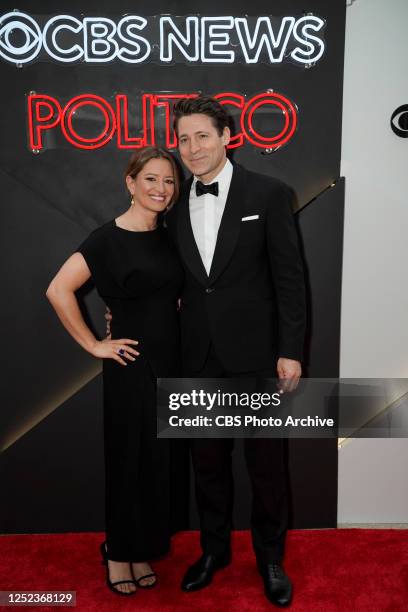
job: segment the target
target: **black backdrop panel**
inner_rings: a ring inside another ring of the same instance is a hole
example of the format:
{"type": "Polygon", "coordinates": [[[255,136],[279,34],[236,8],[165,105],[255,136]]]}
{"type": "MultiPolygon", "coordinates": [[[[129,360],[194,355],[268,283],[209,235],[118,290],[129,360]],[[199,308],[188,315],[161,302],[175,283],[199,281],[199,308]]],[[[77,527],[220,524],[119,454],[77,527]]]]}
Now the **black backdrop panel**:
{"type": "MultiPolygon", "coordinates": [[[[344,199],[345,178],[341,178],[333,185],[298,213],[299,228],[303,247],[309,296],[308,341],[305,374],[310,377],[339,377],[340,339],[340,315],[343,241],[344,199]]],[[[292,524],[299,528],[335,527],[337,523],[337,479],[338,459],[337,440],[298,440],[289,440],[289,467],[292,501],[292,524]]]]}
{"type": "Polygon", "coordinates": [[[342,264],[344,209],[345,181],[342,177],[297,214],[306,268],[306,281],[309,295],[308,304],[308,322],[306,372],[308,377],[337,377],[340,365],[340,331],[342,264]]]}
{"type": "MultiPolygon", "coordinates": [[[[7,347],[7,359],[2,367],[0,433],[1,448],[11,445],[1,456],[0,462],[8,464],[6,482],[20,481],[20,465],[32,466],[32,482],[39,480],[51,490],[55,484],[58,462],[65,466],[75,452],[69,494],[80,496],[76,471],[92,456],[100,453],[99,423],[101,406],[95,383],[86,386],[99,371],[99,364],[77,347],[61,328],[44,295],[49,280],[64,260],[90,230],[124,210],[128,204],[122,174],[130,152],[116,149],[114,142],[99,150],[88,152],[70,147],[51,149],[36,156],[28,150],[26,130],[26,94],[32,90],[57,97],[62,103],[80,93],[94,93],[110,99],[119,91],[134,97],[132,112],[135,118],[140,111],[137,98],[142,92],[155,93],[163,91],[219,93],[229,91],[250,96],[270,88],[288,96],[299,107],[299,127],[290,143],[272,155],[263,155],[248,144],[234,153],[234,159],[250,168],[282,179],[296,188],[300,208],[329,186],[339,175],[341,143],[341,121],[345,4],[342,0],[327,3],[322,0],[265,2],[254,0],[250,6],[251,15],[302,15],[304,11],[311,12],[327,20],[325,32],[326,53],[315,66],[307,70],[291,64],[267,65],[164,66],[149,64],[134,66],[123,64],[66,66],[49,62],[37,62],[19,69],[0,60],[2,129],[2,143],[0,149],[2,208],[1,234],[4,296],[2,302],[3,345],[7,347]],[[45,424],[58,432],[64,431],[64,416],[73,396],[80,407],[72,416],[72,437],[83,440],[85,444],[59,445],[53,469],[27,462],[28,443],[46,445],[45,424]],[[48,414],[46,421],[35,426],[48,414]]],[[[118,1],[79,2],[75,0],[58,13],[117,16],[125,13],[151,15],[163,13],[177,15],[246,15],[249,7],[242,2],[224,1],[220,11],[218,2],[152,1],[143,5],[118,1]]],[[[306,257],[313,289],[313,300],[322,301],[329,291],[324,276],[325,260],[307,251],[326,233],[330,237],[334,219],[311,219],[304,237],[306,257]]],[[[95,529],[100,527],[101,509],[95,511],[91,499],[100,500],[100,462],[91,462],[89,470],[95,470],[89,489],[96,495],[86,498],[82,515],[65,512],[63,503],[59,507],[59,517],[49,517],[49,526],[59,524],[62,529],[89,528],[88,516],[95,516],[95,529]]],[[[327,335],[327,321],[315,319],[310,344],[309,375],[323,375],[339,347],[319,340],[327,335]]],[[[16,514],[14,526],[7,503],[1,509],[2,531],[17,531],[23,523],[27,530],[46,530],[47,514],[38,523],[27,499],[16,514]]],[[[94,326],[103,329],[103,306],[93,292],[84,291],[84,305],[94,326]]],[[[30,14],[56,14],[55,2],[21,0],[17,8],[30,14]]],[[[317,526],[310,518],[314,502],[294,497],[296,524],[317,526]]],[[[315,449],[321,463],[330,466],[330,478],[336,484],[335,449],[322,444],[320,450],[315,449]]],[[[335,343],[339,326],[339,300],[332,312],[332,339],[335,343]]],[[[308,471],[308,457],[301,464],[293,462],[295,483],[308,471]]],[[[321,509],[322,525],[332,520],[332,502],[328,501],[327,518],[321,509]]],[[[338,226],[333,258],[340,262],[341,254],[336,249],[342,227],[338,226]]],[[[13,9],[2,2],[2,13],[13,9]]],[[[304,212],[315,207],[315,201],[304,212]]]]}
{"type": "Polygon", "coordinates": [[[34,428],[29,431],[3,453],[0,458],[0,475],[2,484],[1,529],[2,533],[43,533],[104,530],[103,450],[102,446],[103,428],[102,412],[100,408],[102,397],[101,377],[97,377],[34,428]]]}

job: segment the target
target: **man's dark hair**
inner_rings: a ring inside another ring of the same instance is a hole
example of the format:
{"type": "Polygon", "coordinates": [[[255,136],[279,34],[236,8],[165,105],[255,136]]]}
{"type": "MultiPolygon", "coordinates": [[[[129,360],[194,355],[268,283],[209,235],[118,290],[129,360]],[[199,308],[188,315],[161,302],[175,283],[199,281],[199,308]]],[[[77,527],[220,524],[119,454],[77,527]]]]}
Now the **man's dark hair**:
{"type": "Polygon", "coordinates": [[[181,117],[196,114],[205,114],[210,118],[219,135],[222,135],[225,127],[229,127],[230,120],[228,114],[222,105],[215,99],[209,96],[200,96],[196,98],[183,99],[176,103],[173,108],[174,124],[174,129],[177,135],[178,122],[181,117]]]}

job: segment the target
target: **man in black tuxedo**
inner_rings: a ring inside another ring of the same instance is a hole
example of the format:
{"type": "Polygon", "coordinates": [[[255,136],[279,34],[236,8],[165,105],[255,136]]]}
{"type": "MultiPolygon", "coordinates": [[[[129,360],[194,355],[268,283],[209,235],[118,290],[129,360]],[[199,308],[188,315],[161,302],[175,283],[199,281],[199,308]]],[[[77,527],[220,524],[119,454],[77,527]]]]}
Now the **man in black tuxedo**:
{"type": "MultiPolygon", "coordinates": [[[[251,172],[227,159],[226,148],[230,138],[229,119],[225,109],[214,99],[206,97],[179,101],[173,109],[181,159],[193,176],[183,183],[179,201],[167,217],[168,227],[178,247],[186,275],[180,310],[181,318],[183,371],[184,377],[246,377],[253,376],[278,377],[287,388],[295,387],[300,376],[305,324],[305,303],[304,276],[292,211],[293,191],[279,180],[251,172]]],[[[253,492],[251,528],[254,549],[268,600],[279,606],[289,605],[292,594],[291,584],[281,565],[287,524],[287,497],[283,456],[283,439],[245,439],[245,455],[253,492]]],[[[194,591],[209,585],[215,572],[229,564],[232,505],[231,439],[192,439],[191,446],[201,533],[202,556],[187,570],[182,583],[183,591],[194,591]]]]}

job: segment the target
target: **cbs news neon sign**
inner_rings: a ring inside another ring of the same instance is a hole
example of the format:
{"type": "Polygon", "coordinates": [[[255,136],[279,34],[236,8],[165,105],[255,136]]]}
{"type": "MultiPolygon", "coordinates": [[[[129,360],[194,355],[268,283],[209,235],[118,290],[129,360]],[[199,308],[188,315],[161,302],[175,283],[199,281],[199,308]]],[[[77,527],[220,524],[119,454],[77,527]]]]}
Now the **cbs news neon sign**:
{"type": "Polygon", "coordinates": [[[278,64],[288,61],[304,67],[310,67],[320,60],[325,50],[323,36],[325,20],[310,13],[298,17],[290,16],[278,17],[270,16],[248,17],[191,15],[182,17],[165,15],[146,17],[135,15],[121,16],[115,19],[104,17],[77,17],[65,14],[53,16],[35,16],[16,10],[0,15],[0,57],[5,61],[20,66],[39,60],[47,60],[69,65],[77,62],[94,63],[105,63],[117,61],[133,64],[152,62],[167,64],[178,62],[200,64],[212,63],[231,64],[238,62],[249,64],[265,63],[278,64]]]}

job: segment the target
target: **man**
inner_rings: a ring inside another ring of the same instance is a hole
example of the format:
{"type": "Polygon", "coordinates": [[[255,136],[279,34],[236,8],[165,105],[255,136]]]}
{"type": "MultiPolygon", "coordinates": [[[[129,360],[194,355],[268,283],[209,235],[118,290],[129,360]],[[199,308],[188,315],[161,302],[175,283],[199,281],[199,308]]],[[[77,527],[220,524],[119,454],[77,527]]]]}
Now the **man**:
{"type": "MultiPolygon", "coordinates": [[[[185,377],[204,378],[261,376],[278,377],[294,388],[300,376],[305,324],[304,276],[291,207],[293,192],[281,181],[248,171],[226,159],[226,147],[230,141],[229,118],[223,106],[209,96],[179,101],[174,108],[175,127],[181,159],[193,176],[182,185],[180,200],[167,216],[169,229],[178,247],[186,275],[180,310],[181,318],[183,373],[185,377]]],[[[245,455],[253,492],[251,527],[253,544],[259,571],[263,577],[266,597],[275,605],[284,606],[291,602],[292,586],[281,565],[287,524],[287,499],[282,439],[245,439],[245,455]]],[[[191,446],[198,508],[200,519],[202,556],[186,571],[181,588],[189,593],[209,585],[215,572],[229,564],[232,504],[231,454],[233,439],[192,439],[191,446]]]]}

